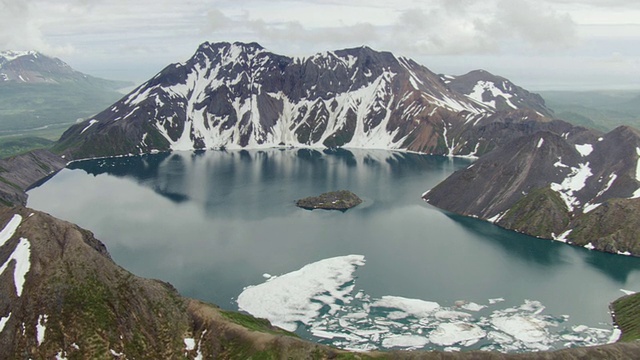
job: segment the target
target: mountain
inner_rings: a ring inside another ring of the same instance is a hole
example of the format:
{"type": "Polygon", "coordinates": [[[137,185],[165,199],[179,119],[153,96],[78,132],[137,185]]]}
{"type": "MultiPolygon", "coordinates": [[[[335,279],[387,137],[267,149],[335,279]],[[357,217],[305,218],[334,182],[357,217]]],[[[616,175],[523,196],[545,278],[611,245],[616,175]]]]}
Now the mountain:
{"type": "Polygon", "coordinates": [[[91,83],[106,89],[117,90],[130,84],[127,82],[107,80],[94,77],[87,75],[75,70],[66,63],[57,58],[50,57],[36,51],[0,51],[0,86],[14,83],[25,84],[59,84],[67,82],[82,82],[91,83]]]}
{"type": "Polygon", "coordinates": [[[304,58],[293,58],[270,53],[256,43],[203,43],[188,61],[168,66],[154,77],[96,116],[72,127],[63,136],[55,149],[77,158],[171,150],[288,146],[301,147],[337,147],[402,149],[435,154],[477,156],[514,137],[538,130],[571,126],[565,123],[552,120],[542,98],[518,87],[507,80],[481,70],[458,77],[439,75],[409,59],[365,47],[327,52],[304,58]],[[496,130],[504,135],[494,137],[496,130]]]}
{"type": "Polygon", "coordinates": [[[540,132],[532,136],[521,137],[487,154],[466,169],[458,171],[424,195],[425,200],[437,207],[463,215],[476,217],[493,222],[500,226],[534,236],[562,241],[607,252],[640,255],[640,219],[637,215],[640,208],[640,131],[624,125],[600,137],[594,137],[592,133],[584,133],[579,137],[549,132],[540,132]]]}
{"type": "Polygon", "coordinates": [[[48,142],[56,141],[65,130],[79,119],[85,119],[95,114],[123,96],[117,90],[131,84],[127,82],[107,80],[87,75],[73,69],[61,60],[47,56],[35,51],[5,51],[0,53],[0,146],[3,156],[19,153],[23,151],[42,146],[48,142]]]}

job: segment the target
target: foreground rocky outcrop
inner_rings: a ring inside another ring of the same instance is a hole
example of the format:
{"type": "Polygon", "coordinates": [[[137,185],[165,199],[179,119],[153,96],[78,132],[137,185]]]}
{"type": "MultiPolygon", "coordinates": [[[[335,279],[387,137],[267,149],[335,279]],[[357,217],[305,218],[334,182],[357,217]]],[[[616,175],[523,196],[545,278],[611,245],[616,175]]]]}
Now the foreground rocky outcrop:
{"type": "Polygon", "coordinates": [[[315,209],[336,210],[345,211],[362,203],[362,200],[355,194],[347,190],[341,190],[324,193],[317,196],[307,197],[296,201],[296,206],[306,209],[312,210],[315,209]]]}

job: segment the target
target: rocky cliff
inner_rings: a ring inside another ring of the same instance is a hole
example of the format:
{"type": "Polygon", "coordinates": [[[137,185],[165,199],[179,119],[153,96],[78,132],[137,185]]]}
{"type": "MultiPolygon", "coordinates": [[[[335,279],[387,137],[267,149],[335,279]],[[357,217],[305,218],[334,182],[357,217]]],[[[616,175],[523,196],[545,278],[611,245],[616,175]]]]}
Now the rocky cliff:
{"type": "Polygon", "coordinates": [[[427,193],[424,197],[431,204],[450,211],[491,221],[500,226],[534,236],[562,241],[589,248],[615,253],[640,255],[640,218],[636,216],[640,201],[640,132],[630,127],[620,127],[601,137],[592,132],[582,131],[579,135],[567,133],[539,132],[532,136],[523,136],[487,154],[466,169],[457,172],[427,193]]]}
{"type": "Polygon", "coordinates": [[[18,204],[25,205],[27,197],[25,191],[35,183],[55,173],[66,166],[65,159],[46,150],[36,150],[31,152],[3,159],[0,159],[0,203],[7,205],[18,204]]]}

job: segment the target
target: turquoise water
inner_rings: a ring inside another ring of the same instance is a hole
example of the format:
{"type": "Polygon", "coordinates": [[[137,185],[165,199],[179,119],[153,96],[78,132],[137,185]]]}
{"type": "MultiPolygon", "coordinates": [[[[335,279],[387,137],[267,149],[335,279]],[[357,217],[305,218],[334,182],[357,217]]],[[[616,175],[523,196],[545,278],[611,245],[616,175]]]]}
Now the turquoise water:
{"type": "MultiPolygon", "coordinates": [[[[523,307],[527,300],[538,302],[553,325],[547,330],[565,335],[564,341],[553,341],[553,348],[572,344],[569,330],[577,325],[612,330],[607,304],[624,294],[619,289],[640,290],[640,259],[600,253],[506,231],[482,221],[446,213],[423,202],[420,195],[456,170],[470,165],[470,160],[383,151],[272,150],[184,152],[76,162],[36,189],[29,191],[29,206],[77,224],[94,232],[105,244],[116,262],[137,275],[169,281],[184,295],[212,302],[228,309],[239,309],[236,300],[246,286],[265,284],[265,274],[283,275],[324,259],[355,254],[364,256],[366,264],[353,271],[353,296],[360,294],[350,307],[367,306],[387,296],[437,302],[443,310],[455,311],[463,301],[488,306],[481,311],[465,310],[475,317],[474,323],[488,334],[493,330],[484,326],[497,316],[497,312],[523,307]],[[344,213],[320,210],[308,211],[295,207],[295,199],[339,189],[349,189],[365,200],[363,204],[344,213]],[[492,305],[488,299],[504,299],[492,305]]],[[[399,330],[419,336],[437,328],[439,321],[420,329],[410,324],[415,318],[401,317],[399,330]]],[[[454,344],[462,349],[495,346],[487,336],[476,343],[454,344]]],[[[321,341],[344,347],[359,347],[354,343],[330,337],[321,341]]],[[[312,338],[313,326],[305,322],[297,331],[312,338]]],[[[368,316],[388,316],[389,308],[379,308],[368,316]]],[[[369,341],[365,347],[382,347],[383,337],[369,341]]],[[[330,317],[361,310],[344,307],[330,317]]],[[[316,320],[328,313],[323,309],[316,320]]],[[[323,331],[339,331],[328,326],[323,331]]],[[[387,340],[386,345],[401,343],[387,340]]],[[[432,344],[426,348],[443,348],[432,344]]]]}

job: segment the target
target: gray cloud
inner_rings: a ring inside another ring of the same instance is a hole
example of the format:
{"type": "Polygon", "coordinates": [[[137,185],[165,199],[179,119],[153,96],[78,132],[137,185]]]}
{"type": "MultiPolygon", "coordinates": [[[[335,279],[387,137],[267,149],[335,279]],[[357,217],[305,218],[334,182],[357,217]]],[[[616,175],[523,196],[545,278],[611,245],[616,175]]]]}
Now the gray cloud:
{"type": "Polygon", "coordinates": [[[627,52],[640,37],[615,22],[623,13],[625,21],[640,13],[640,3],[626,0],[400,0],[393,2],[378,0],[355,0],[347,2],[336,0],[206,0],[189,1],[159,0],[0,0],[0,49],[35,49],[57,56],[86,72],[109,77],[109,70],[122,79],[125,69],[131,68],[136,80],[144,80],[168,63],[186,60],[202,41],[257,41],[272,51],[288,55],[309,55],[319,51],[364,45],[411,57],[428,66],[441,66],[445,70],[454,65],[456,69],[491,68],[491,63],[499,64],[504,68],[550,66],[554,57],[579,70],[577,63],[592,64],[583,71],[612,71],[638,73],[638,52],[627,52]],[[585,23],[609,15],[606,39],[599,27],[586,27],[585,23]],[[536,60],[551,50],[553,57],[543,62],[536,60]],[[624,61],[618,56],[610,56],[617,52],[624,55],[624,61]]]}

